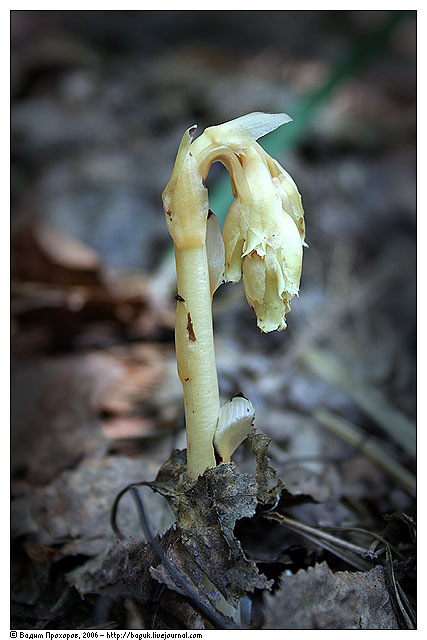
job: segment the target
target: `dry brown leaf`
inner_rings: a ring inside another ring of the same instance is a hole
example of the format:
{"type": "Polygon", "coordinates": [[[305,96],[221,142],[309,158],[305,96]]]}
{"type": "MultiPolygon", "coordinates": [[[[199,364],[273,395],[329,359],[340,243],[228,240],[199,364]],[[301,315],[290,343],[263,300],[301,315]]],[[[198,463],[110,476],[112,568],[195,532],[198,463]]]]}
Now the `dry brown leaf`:
{"type": "Polygon", "coordinates": [[[90,345],[109,344],[113,336],[129,335],[132,339],[143,336],[157,337],[165,331],[171,331],[173,324],[170,314],[173,305],[158,296],[146,275],[122,275],[108,273],[98,256],[91,248],[76,240],[55,231],[43,223],[21,226],[12,236],[12,297],[11,306],[14,323],[13,349],[15,354],[24,355],[42,348],[72,347],[90,345]]]}
{"type": "Polygon", "coordinates": [[[11,433],[12,443],[12,477],[14,481],[14,491],[18,490],[17,483],[27,482],[33,485],[45,484],[54,478],[59,472],[76,464],[86,456],[100,457],[106,451],[108,442],[101,430],[98,416],[105,398],[116,381],[121,378],[122,368],[119,362],[106,354],[91,353],[83,355],[41,359],[32,363],[25,362],[14,368],[11,379],[12,417],[11,433]]]}
{"type": "Polygon", "coordinates": [[[265,594],[265,612],[263,629],[294,629],[303,630],[324,629],[339,630],[362,629],[400,629],[386,585],[384,569],[378,566],[367,572],[340,572],[333,573],[325,562],[301,571],[291,575],[282,574],[280,589],[273,595],[265,594]]]}
{"type": "MultiPolygon", "coordinates": [[[[89,561],[67,574],[67,582],[75,587],[83,598],[95,595],[103,596],[115,601],[130,601],[135,603],[143,626],[137,628],[180,628],[183,623],[185,628],[204,629],[204,622],[188,601],[180,595],[164,589],[152,575],[160,561],[150,544],[146,543],[133,537],[126,545],[116,540],[102,556],[89,561]]],[[[173,529],[169,529],[159,541],[165,553],[179,539],[179,534],[173,529]]],[[[196,589],[195,598],[201,599],[196,589]]]]}
{"type": "Polygon", "coordinates": [[[12,278],[20,281],[54,283],[65,285],[80,285],[93,286],[102,284],[101,263],[96,252],[82,242],[60,233],[42,223],[22,226],[13,234],[11,243],[12,253],[12,261],[11,266],[12,278]]]}
{"type": "MultiPolygon", "coordinates": [[[[191,579],[194,584],[200,586],[201,576],[205,575],[213,585],[212,598],[217,599],[220,593],[234,608],[247,591],[251,592],[256,588],[262,589],[270,587],[266,577],[259,574],[255,564],[246,558],[239,542],[234,536],[233,532],[236,521],[242,518],[249,518],[255,513],[257,502],[257,485],[253,476],[246,474],[237,474],[233,463],[227,463],[209,469],[195,482],[190,482],[186,476],[186,460],[185,451],[174,451],[170,459],[160,470],[156,481],[149,486],[167,498],[177,520],[176,526],[181,535],[182,546],[175,549],[175,557],[170,560],[179,563],[182,572],[191,579]]],[[[170,580],[164,572],[156,572],[156,576],[170,586],[170,580]]]]}
{"type": "MultiPolygon", "coordinates": [[[[29,495],[15,500],[12,504],[12,539],[25,535],[40,545],[50,546],[54,545],[60,557],[79,554],[93,556],[104,551],[108,545],[115,537],[110,525],[110,512],[116,494],[129,483],[154,476],[155,471],[154,466],[140,460],[116,456],[112,456],[98,460],[90,459],[83,463],[73,471],[65,471],[46,487],[36,489],[29,495]]],[[[121,525],[128,534],[140,535],[140,528],[132,501],[128,497],[120,504],[119,517],[121,525]]],[[[150,495],[150,509],[154,527],[161,528],[167,506],[159,496],[150,495]]],[[[171,520],[165,521],[169,525],[171,520]]]]}

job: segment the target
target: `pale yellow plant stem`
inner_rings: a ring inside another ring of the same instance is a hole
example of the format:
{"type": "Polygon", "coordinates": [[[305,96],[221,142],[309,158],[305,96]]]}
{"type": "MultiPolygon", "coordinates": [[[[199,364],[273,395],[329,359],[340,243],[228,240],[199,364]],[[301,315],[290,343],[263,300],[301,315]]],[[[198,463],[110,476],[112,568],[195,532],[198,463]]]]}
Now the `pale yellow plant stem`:
{"type": "Polygon", "coordinates": [[[187,436],[187,472],[194,480],[208,468],[216,465],[213,444],[213,438],[217,424],[220,406],[215,356],[211,307],[212,303],[210,290],[206,246],[179,248],[175,244],[175,252],[178,292],[178,297],[175,330],[175,340],[179,376],[183,386],[187,436]]]}
{"type": "MultiPolygon", "coordinates": [[[[167,225],[175,246],[178,293],[175,335],[178,371],[183,386],[187,435],[187,472],[194,479],[216,463],[213,443],[220,413],[219,396],[215,358],[211,309],[213,293],[223,279],[239,281],[243,268],[245,288],[251,283],[254,300],[262,299],[267,315],[280,310],[279,318],[261,326],[264,331],[285,327],[284,313],[289,311],[289,300],[298,290],[302,253],[301,244],[303,227],[300,197],[292,180],[278,164],[267,156],[255,140],[291,120],[286,114],[272,114],[252,113],[225,124],[209,128],[193,142],[195,127],[190,127],[184,134],[179,147],[172,175],[162,195],[167,225]],[[219,226],[215,229],[215,217],[210,221],[208,195],[204,180],[214,161],[221,161],[229,171],[236,202],[230,211],[233,221],[227,242],[223,241],[219,226]],[[256,274],[245,274],[243,259],[257,249],[259,257],[256,274]],[[227,276],[226,261],[227,244],[234,260],[233,278],[227,276]],[[267,246],[273,259],[269,267],[262,262],[267,246]],[[295,206],[298,211],[300,228],[288,227],[294,223],[295,206]],[[288,249],[293,244],[284,270],[282,252],[288,249]],[[267,277],[274,283],[264,302],[267,277]],[[280,276],[280,283],[271,275],[269,271],[280,276]],[[250,235],[249,250],[243,249],[250,235]],[[281,235],[292,236],[294,240],[287,238],[285,243],[281,235]]],[[[216,444],[219,457],[228,460],[250,427],[253,417],[253,406],[248,401],[224,409],[216,444]]]]}

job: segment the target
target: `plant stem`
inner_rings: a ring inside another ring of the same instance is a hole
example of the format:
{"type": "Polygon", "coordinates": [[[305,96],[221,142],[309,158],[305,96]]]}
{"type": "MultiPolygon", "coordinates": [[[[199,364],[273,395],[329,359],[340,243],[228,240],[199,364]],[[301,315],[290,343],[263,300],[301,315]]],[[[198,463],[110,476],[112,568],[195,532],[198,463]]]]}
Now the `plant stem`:
{"type": "Polygon", "coordinates": [[[183,386],[187,436],[187,472],[194,480],[208,468],[216,465],[213,444],[213,438],[218,420],[220,404],[215,358],[211,307],[212,305],[206,249],[205,245],[200,247],[178,248],[175,244],[175,255],[179,298],[177,304],[175,334],[178,374],[183,386]]]}

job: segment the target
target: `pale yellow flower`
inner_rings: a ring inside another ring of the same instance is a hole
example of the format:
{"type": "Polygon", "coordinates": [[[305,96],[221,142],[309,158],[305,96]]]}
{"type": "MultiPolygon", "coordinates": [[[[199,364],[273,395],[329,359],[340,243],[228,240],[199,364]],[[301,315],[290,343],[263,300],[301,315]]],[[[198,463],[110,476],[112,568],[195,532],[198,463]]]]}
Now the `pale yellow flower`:
{"type": "Polygon", "coordinates": [[[264,151],[255,139],[291,120],[286,114],[270,114],[254,113],[221,125],[209,128],[189,146],[204,176],[213,161],[219,160],[227,167],[230,173],[235,200],[227,216],[223,231],[223,238],[225,246],[225,281],[238,282],[243,274],[244,289],[249,304],[256,313],[258,326],[264,332],[285,329],[291,299],[298,294],[301,274],[305,227],[301,197],[293,180],[280,164],[264,151]]]}

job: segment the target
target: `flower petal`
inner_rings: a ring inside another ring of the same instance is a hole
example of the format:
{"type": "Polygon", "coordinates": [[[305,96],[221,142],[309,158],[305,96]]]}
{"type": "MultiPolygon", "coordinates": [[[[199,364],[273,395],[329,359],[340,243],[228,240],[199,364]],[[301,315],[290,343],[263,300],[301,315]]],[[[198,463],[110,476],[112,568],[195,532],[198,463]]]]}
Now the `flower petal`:
{"type": "Polygon", "coordinates": [[[242,231],[242,225],[244,225],[241,214],[239,203],[238,201],[234,201],[226,218],[223,229],[223,236],[225,248],[225,282],[237,282],[241,279],[242,271],[242,259],[244,239],[242,231]]]}
{"type": "Polygon", "coordinates": [[[246,256],[243,261],[243,278],[245,293],[250,306],[252,306],[256,313],[255,305],[263,302],[265,296],[266,286],[266,271],[264,259],[258,255],[254,250],[250,255],[246,256]]]}

